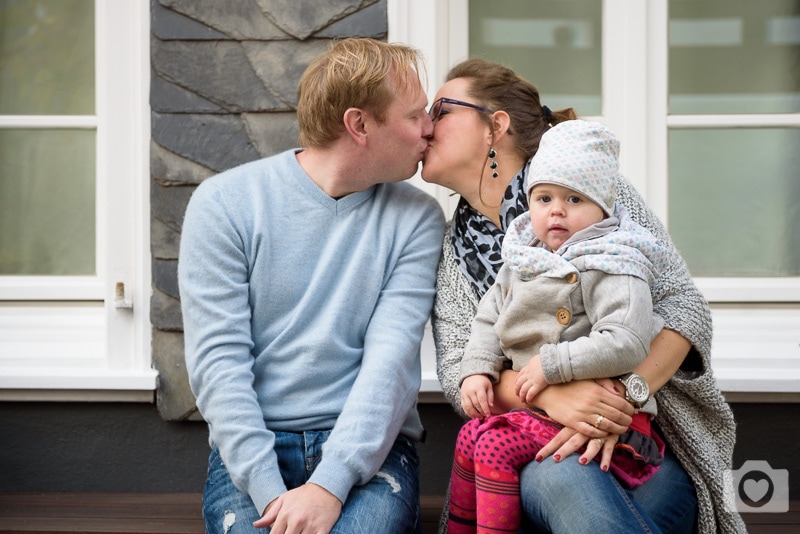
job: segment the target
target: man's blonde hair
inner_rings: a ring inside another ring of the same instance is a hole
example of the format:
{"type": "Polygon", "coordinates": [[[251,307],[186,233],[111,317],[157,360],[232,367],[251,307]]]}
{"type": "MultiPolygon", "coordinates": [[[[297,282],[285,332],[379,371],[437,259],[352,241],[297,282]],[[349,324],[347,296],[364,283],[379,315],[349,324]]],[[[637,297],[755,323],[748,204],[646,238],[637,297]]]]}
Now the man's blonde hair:
{"type": "Polygon", "coordinates": [[[379,122],[385,121],[386,110],[400,91],[406,91],[414,88],[419,76],[424,76],[424,59],[419,51],[406,45],[386,43],[368,38],[350,38],[332,43],[330,48],[311,63],[300,80],[297,111],[301,147],[316,147],[325,146],[339,137],[344,128],[343,121],[345,111],[349,108],[359,108],[371,112],[379,122]]]}

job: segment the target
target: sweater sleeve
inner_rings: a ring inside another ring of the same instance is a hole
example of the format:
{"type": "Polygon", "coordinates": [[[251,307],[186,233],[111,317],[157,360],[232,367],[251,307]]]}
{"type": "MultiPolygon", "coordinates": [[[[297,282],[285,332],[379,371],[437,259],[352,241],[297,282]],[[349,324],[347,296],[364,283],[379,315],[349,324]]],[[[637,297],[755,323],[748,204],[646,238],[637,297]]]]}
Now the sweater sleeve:
{"type": "Polygon", "coordinates": [[[436,296],[431,320],[436,353],[436,362],[437,374],[445,397],[457,413],[466,418],[460,403],[460,368],[465,348],[469,340],[473,319],[476,313],[478,302],[477,294],[462,274],[457,265],[453,254],[449,226],[445,229],[440,263],[438,268],[436,286],[436,296]]]}
{"type": "Polygon", "coordinates": [[[666,328],[676,331],[691,342],[695,350],[689,355],[699,361],[699,353],[710,353],[712,330],[710,309],[706,300],[694,283],[685,261],[673,243],[666,229],[659,219],[649,208],[634,187],[623,177],[618,182],[618,201],[625,205],[632,219],[649,230],[667,251],[669,266],[657,279],[651,288],[652,299],[655,312],[664,319],[666,328]]]}
{"type": "Polygon", "coordinates": [[[621,178],[618,182],[618,201],[625,205],[634,220],[651,231],[668,250],[671,265],[656,281],[652,289],[654,309],[665,321],[666,327],[679,333],[691,342],[693,347],[684,365],[689,364],[691,371],[679,370],[673,378],[655,394],[659,405],[657,421],[664,437],[691,478],[697,494],[698,506],[697,531],[706,534],[718,532],[746,532],[745,526],[739,513],[731,513],[727,482],[724,477],[731,469],[736,430],[736,424],[731,409],[719,390],[710,364],[712,327],[710,310],[706,301],[694,283],[683,258],[674,246],[662,224],[650,210],[630,183],[621,178]]]}
{"type": "Polygon", "coordinates": [[[279,472],[277,457],[274,451],[275,434],[266,428],[261,408],[252,385],[254,381],[252,349],[251,314],[248,298],[248,272],[243,243],[245,239],[233,213],[226,205],[224,195],[211,180],[200,185],[191,198],[185,216],[180,247],[179,278],[185,337],[185,356],[190,382],[198,407],[209,427],[212,442],[218,446],[222,458],[236,487],[249,494],[260,512],[273,499],[287,491],[279,472]]]}
{"type": "Polygon", "coordinates": [[[496,283],[491,286],[479,303],[476,315],[473,321],[469,338],[460,367],[459,387],[462,381],[469,376],[479,374],[489,376],[493,382],[497,382],[505,360],[507,360],[501,347],[495,327],[503,301],[504,288],[501,280],[503,275],[498,275],[496,283]]]}
{"type": "Polygon", "coordinates": [[[562,383],[574,380],[599,378],[617,376],[633,370],[648,354],[651,342],[663,325],[663,321],[653,316],[649,285],[643,280],[634,276],[608,274],[595,270],[581,272],[580,281],[587,318],[592,326],[589,334],[575,339],[541,346],[540,353],[543,370],[548,383],[562,383]]]}

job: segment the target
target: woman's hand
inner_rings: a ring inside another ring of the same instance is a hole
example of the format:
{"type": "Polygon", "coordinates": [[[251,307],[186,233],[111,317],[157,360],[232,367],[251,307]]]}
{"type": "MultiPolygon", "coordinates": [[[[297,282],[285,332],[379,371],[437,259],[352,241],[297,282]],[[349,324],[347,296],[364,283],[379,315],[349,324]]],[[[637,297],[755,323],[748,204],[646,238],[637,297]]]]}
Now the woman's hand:
{"type": "MultiPolygon", "coordinates": [[[[633,406],[614,390],[613,382],[609,379],[595,380],[580,380],[567,383],[550,385],[537,395],[532,405],[547,412],[549,416],[564,426],[571,427],[591,437],[604,437],[608,433],[623,434],[631,423],[631,416],[634,412],[633,406]]],[[[494,385],[494,402],[492,406],[492,413],[498,414],[507,412],[513,409],[531,407],[521,401],[515,391],[515,383],[518,372],[511,370],[506,370],[501,373],[499,382],[494,385]]]]}
{"type": "Polygon", "coordinates": [[[634,407],[616,391],[613,382],[609,379],[595,380],[582,380],[561,384],[551,385],[543,390],[535,399],[536,407],[542,409],[554,420],[590,438],[604,438],[609,434],[623,434],[631,424],[634,407]]]}
{"type": "Polygon", "coordinates": [[[615,444],[618,439],[618,435],[610,434],[604,438],[591,438],[565,426],[551,441],[540,450],[536,457],[536,461],[541,461],[551,455],[557,463],[586,445],[586,449],[579,459],[580,464],[587,465],[601,451],[600,467],[604,471],[608,471],[615,444]]]}

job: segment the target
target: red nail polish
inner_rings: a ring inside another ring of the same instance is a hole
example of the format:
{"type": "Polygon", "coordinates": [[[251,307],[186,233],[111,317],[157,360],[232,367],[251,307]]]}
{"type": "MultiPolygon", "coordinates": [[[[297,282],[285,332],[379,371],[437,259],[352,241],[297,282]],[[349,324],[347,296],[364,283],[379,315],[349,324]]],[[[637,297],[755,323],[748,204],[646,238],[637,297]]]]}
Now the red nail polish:
{"type": "Polygon", "coordinates": [[[535,461],[537,462],[541,462],[543,459],[542,455],[538,455],[535,457],[535,461]]]}
{"type": "Polygon", "coordinates": [[[589,461],[585,458],[580,458],[579,462],[583,465],[587,465],[585,464],[589,461]]]}
{"type": "Polygon", "coordinates": [[[607,466],[609,465],[604,465],[602,466],[601,467],[602,471],[607,472],[609,467],[607,466]]]}
{"type": "Polygon", "coordinates": [[[553,455],[554,461],[559,462],[561,460],[561,456],[558,454],[553,455]]]}

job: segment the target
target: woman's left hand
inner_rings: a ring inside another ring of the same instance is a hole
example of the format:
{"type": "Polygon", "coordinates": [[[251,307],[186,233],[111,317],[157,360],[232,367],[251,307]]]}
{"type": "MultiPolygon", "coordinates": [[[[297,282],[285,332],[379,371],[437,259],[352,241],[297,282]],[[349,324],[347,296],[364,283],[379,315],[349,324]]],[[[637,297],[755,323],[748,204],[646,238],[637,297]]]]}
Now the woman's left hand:
{"type": "Polygon", "coordinates": [[[564,427],[552,440],[539,451],[536,460],[541,461],[551,455],[557,463],[586,445],[586,449],[579,459],[580,464],[587,465],[597,454],[602,452],[600,466],[603,471],[608,471],[610,465],[612,453],[619,436],[611,433],[604,438],[594,438],[581,434],[573,429],[564,427]]]}
{"type": "Polygon", "coordinates": [[[579,459],[579,463],[586,465],[596,457],[599,452],[601,454],[600,461],[600,467],[605,472],[609,471],[612,456],[615,446],[619,438],[617,434],[611,434],[605,438],[591,438],[586,443],[586,449],[579,459]]]}

